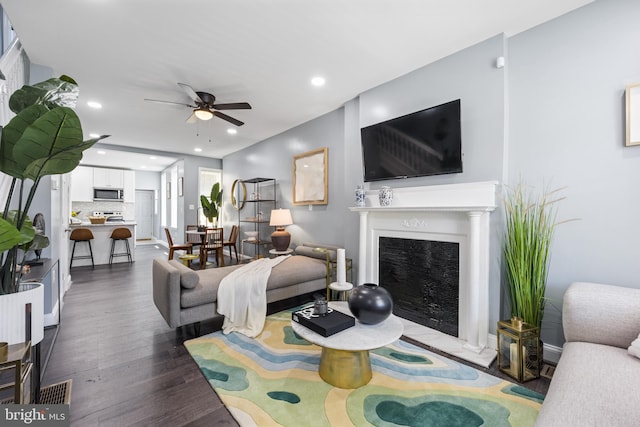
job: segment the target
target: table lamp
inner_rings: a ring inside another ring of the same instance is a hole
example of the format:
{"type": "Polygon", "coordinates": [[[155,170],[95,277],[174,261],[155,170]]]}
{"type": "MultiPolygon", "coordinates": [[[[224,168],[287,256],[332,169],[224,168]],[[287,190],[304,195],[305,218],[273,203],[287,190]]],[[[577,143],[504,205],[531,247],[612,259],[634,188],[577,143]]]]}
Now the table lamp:
{"type": "Polygon", "coordinates": [[[276,209],[271,211],[270,220],[270,226],[275,226],[276,230],[271,234],[271,239],[273,246],[276,251],[286,251],[289,246],[291,237],[290,233],[285,230],[283,226],[291,225],[293,224],[291,214],[289,209],[276,209]]]}

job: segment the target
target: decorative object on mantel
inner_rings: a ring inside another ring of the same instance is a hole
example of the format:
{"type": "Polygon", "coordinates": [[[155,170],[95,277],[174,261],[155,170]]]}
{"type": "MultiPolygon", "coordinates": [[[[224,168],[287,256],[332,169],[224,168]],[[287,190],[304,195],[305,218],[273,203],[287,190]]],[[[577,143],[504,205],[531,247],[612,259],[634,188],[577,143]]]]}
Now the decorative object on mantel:
{"type": "Polygon", "coordinates": [[[366,205],[365,200],[365,192],[363,184],[359,184],[356,186],[355,193],[355,206],[358,207],[363,207],[366,205]]]}
{"type": "Polygon", "coordinates": [[[289,209],[275,209],[271,211],[270,218],[270,226],[275,226],[276,230],[271,235],[271,241],[275,250],[280,252],[288,249],[291,237],[290,233],[285,230],[283,226],[293,225],[291,214],[289,209]]]}
{"type": "Polygon", "coordinates": [[[293,157],[292,174],[292,199],[293,205],[324,205],[328,204],[328,147],[318,149],[301,154],[293,157]]]}
{"type": "Polygon", "coordinates": [[[384,186],[379,189],[379,202],[380,206],[390,206],[392,202],[393,198],[393,190],[390,188],[392,187],[384,186]]]}
{"type": "Polygon", "coordinates": [[[361,323],[368,324],[376,324],[385,320],[391,313],[393,309],[393,302],[391,296],[387,290],[373,283],[366,283],[357,286],[352,290],[348,300],[348,305],[351,312],[361,323]]]}
{"type": "Polygon", "coordinates": [[[510,320],[498,322],[497,332],[498,354],[498,368],[504,373],[510,376],[519,382],[523,382],[538,378],[540,378],[541,356],[540,329],[533,325],[526,323],[520,318],[513,316],[510,320]]]}

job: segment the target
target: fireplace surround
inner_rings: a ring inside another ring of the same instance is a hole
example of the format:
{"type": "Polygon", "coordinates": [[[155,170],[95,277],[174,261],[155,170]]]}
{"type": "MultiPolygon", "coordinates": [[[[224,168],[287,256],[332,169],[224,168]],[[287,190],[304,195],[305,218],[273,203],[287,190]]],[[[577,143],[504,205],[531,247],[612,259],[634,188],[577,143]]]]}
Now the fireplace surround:
{"type": "Polygon", "coordinates": [[[490,213],[496,209],[496,181],[467,183],[418,187],[394,188],[394,202],[389,206],[379,206],[377,191],[370,190],[365,193],[365,207],[354,207],[349,210],[359,213],[359,242],[358,283],[379,283],[379,266],[386,261],[378,259],[381,238],[396,238],[456,243],[459,248],[459,294],[458,337],[453,337],[404,319],[406,336],[487,367],[495,357],[494,343],[489,335],[489,267],[490,213]]]}

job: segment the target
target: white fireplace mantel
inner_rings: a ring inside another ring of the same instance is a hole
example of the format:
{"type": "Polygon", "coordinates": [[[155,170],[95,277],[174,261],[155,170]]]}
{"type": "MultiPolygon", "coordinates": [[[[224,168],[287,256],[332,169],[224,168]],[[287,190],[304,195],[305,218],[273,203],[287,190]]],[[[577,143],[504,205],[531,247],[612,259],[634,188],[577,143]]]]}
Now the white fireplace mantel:
{"type": "Polygon", "coordinates": [[[378,282],[378,238],[383,237],[403,237],[429,240],[438,239],[460,242],[460,283],[459,338],[464,344],[465,349],[479,354],[486,349],[489,331],[489,306],[488,302],[489,286],[489,215],[496,207],[496,189],[498,181],[468,183],[393,189],[393,200],[390,206],[380,206],[377,190],[366,191],[365,206],[348,208],[360,215],[358,283],[378,282]]]}

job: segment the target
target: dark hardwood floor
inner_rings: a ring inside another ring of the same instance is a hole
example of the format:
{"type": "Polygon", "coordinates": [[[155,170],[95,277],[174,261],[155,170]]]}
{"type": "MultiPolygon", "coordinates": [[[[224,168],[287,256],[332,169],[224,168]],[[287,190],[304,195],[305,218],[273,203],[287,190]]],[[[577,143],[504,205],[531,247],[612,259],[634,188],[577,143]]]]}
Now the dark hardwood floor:
{"type": "MultiPolygon", "coordinates": [[[[71,405],[71,424],[79,426],[127,426],[142,425],[165,426],[234,426],[238,425],[206,381],[184,347],[182,342],[195,337],[193,327],[170,329],[155,307],[152,300],[151,265],[153,258],[166,256],[165,247],[154,245],[139,245],[136,249],[136,262],[132,264],[123,263],[110,266],[72,268],[73,285],[65,295],[61,326],[44,373],[43,386],[73,378],[71,405]]],[[[542,378],[523,385],[545,394],[549,383],[548,379],[542,378]]],[[[220,328],[220,323],[202,322],[200,334],[207,334],[220,328]]],[[[494,363],[486,372],[504,378],[497,370],[494,363]]],[[[269,306],[269,312],[278,311],[288,305],[269,306]]]]}
{"type": "MultiPolygon", "coordinates": [[[[141,245],[136,248],[136,262],[132,264],[116,264],[112,266],[80,267],[71,269],[73,284],[65,296],[60,329],[44,374],[43,385],[73,379],[71,403],[71,424],[79,426],[125,426],[142,425],[165,426],[234,426],[238,425],[215,394],[182,344],[186,340],[195,336],[192,328],[170,329],[152,302],[151,263],[153,258],[166,256],[164,247],[152,245],[141,245]]],[[[201,333],[206,334],[219,329],[220,325],[206,322],[201,325],[201,333]]]]}

